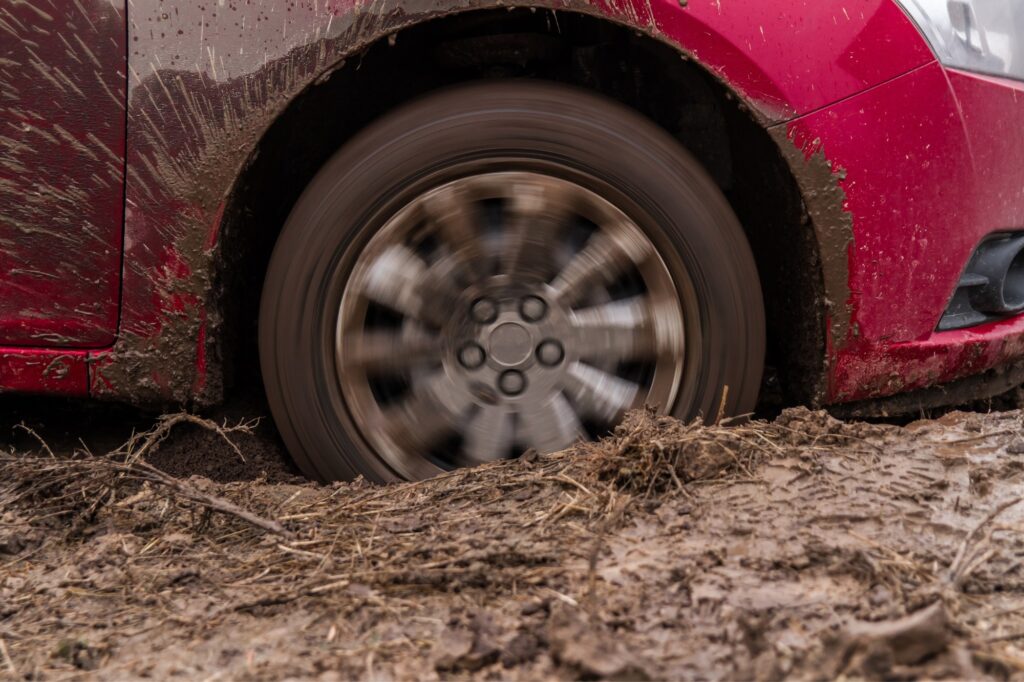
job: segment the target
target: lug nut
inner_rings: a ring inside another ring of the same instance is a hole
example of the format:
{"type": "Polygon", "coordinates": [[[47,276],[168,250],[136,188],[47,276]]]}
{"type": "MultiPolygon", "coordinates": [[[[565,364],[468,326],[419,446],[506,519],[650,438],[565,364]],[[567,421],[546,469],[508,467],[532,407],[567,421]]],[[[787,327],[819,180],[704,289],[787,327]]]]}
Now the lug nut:
{"type": "Polygon", "coordinates": [[[536,354],[539,362],[544,365],[549,366],[554,366],[560,363],[564,358],[564,350],[562,346],[558,341],[549,339],[541,342],[537,348],[536,354]]]}
{"type": "Polygon", "coordinates": [[[498,381],[498,386],[501,391],[507,395],[512,396],[519,395],[525,390],[526,384],[526,380],[525,376],[522,372],[515,370],[507,370],[500,375],[498,381]]]}
{"type": "Polygon", "coordinates": [[[463,346],[458,353],[459,362],[467,369],[475,369],[480,367],[485,361],[485,353],[483,347],[473,341],[463,346]]]}
{"type": "Polygon", "coordinates": [[[496,305],[492,300],[485,298],[477,299],[472,305],[471,310],[471,316],[476,323],[483,324],[488,324],[494,321],[497,317],[498,310],[496,305]]]}
{"type": "Polygon", "coordinates": [[[543,300],[535,296],[526,296],[521,300],[519,309],[521,317],[528,322],[538,322],[544,317],[547,311],[547,305],[543,300]]]}

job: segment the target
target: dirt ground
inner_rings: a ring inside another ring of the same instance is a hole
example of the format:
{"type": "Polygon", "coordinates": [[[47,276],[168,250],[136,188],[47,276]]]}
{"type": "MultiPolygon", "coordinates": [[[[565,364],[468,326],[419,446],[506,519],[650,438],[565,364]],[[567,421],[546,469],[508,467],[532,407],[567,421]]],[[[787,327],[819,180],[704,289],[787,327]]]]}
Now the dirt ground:
{"type": "Polygon", "coordinates": [[[3,400],[0,455],[0,674],[14,678],[389,679],[809,678],[1024,677],[1024,469],[1024,413],[955,413],[902,426],[838,422],[824,413],[792,408],[774,420],[706,428],[635,412],[608,440],[544,457],[535,454],[414,484],[375,487],[360,483],[317,486],[291,471],[266,423],[246,431],[246,408],[219,417],[236,430],[220,433],[179,417],[161,420],[125,409],[3,400]]]}

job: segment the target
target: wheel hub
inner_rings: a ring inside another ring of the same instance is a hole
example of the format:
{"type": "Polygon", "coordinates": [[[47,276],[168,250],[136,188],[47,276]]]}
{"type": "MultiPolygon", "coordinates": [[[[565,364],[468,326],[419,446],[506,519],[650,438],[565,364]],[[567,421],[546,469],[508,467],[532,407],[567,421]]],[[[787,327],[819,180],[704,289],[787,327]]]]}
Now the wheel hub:
{"type": "Polygon", "coordinates": [[[523,364],[532,355],[533,338],[529,330],[522,324],[515,322],[503,322],[489,332],[488,346],[492,357],[500,366],[513,367],[523,364]]]}
{"type": "Polygon", "coordinates": [[[448,338],[464,340],[454,345],[458,351],[443,361],[446,373],[454,383],[466,386],[468,391],[489,404],[508,404],[527,401],[549,403],[555,398],[565,380],[565,373],[570,370],[565,347],[572,344],[573,328],[570,308],[553,302],[554,293],[547,285],[539,284],[529,287],[502,276],[497,276],[479,286],[487,295],[474,298],[476,288],[462,296],[442,334],[448,338]],[[481,324],[479,312],[487,310],[490,323],[481,324]]]}

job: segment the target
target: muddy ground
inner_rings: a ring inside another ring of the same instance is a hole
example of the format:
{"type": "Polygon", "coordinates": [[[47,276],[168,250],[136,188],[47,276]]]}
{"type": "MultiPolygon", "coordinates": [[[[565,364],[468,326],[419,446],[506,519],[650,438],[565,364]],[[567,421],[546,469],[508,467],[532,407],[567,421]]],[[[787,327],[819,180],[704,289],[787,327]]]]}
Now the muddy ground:
{"type": "MultiPolygon", "coordinates": [[[[221,434],[199,425],[114,408],[3,398],[0,455],[0,674],[16,678],[350,679],[805,678],[1024,677],[1024,502],[1024,413],[954,413],[901,425],[839,422],[820,412],[792,409],[771,421],[707,428],[637,413],[604,442],[453,473],[431,481],[380,488],[358,483],[314,486],[290,469],[268,424],[221,434]]],[[[252,415],[244,406],[217,418],[234,427],[252,415]]]]}

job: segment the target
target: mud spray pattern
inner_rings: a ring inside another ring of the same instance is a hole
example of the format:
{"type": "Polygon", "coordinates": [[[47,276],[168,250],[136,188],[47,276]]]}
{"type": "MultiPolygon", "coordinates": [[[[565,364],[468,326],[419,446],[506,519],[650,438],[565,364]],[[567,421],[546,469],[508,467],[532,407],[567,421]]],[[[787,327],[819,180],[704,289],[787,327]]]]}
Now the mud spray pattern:
{"type": "Polygon", "coordinates": [[[123,181],[125,95],[123,77],[124,47],[124,15],[107,1],[87,12],[81,3],[9,2],[0,7],[0,120],[5,124],[0,131],[0,287],[19,295],[0,297],[0,338],[17,345],[52,346],[100,346],[112,342],[117,320],[123,181]]]}

